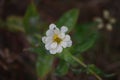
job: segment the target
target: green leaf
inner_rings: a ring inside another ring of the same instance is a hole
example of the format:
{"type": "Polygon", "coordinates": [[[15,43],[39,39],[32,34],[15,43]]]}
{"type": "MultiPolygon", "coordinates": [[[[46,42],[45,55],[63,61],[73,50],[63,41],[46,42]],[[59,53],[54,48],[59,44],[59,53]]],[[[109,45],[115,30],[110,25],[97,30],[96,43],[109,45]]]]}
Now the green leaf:
{"type": "Polygon", "coordinates": [[[32,48],[30,49],[31,51],[37,53],[38,55],[36,64],[36,68],[37,74],[40,78],[45,78],[43,77],[47,76],[47,74],[49,74],[52,69],[52,66],[54,58],[50,53],[49,55],[45,49],[44,49],[42,45],[38,46],[40,47],[32,48]]]}
{"type": "Polygon", "coordinates": [[[20,31],[24,32],[24,28],[22,22],[22,18],[20,17],[15,16],[11,16],[7,18],[7,23],[6,21],[7,26],[10,31],[20,31]]]}
{"type": "Polygon", "coordinates": [[[81,73],[86,72],[86,68],[82,67],[79,68],[81,69],[71,68],[72,72],[74,72],[74,74],[79,75],[81,73]]]}
{"type": "Polygon", "coordinates": [[[57,22],[58,23],[56,23],[59,28],[62,26],[67,26],[70,32],[73,28],[74,27],[75,27],[79,14],[79,10],[77,9],[73,9],[69,11],[64,14],[57,22]]]}
{"type": "Polygon", "coordinates": [[[71,54],[68,49],[64,49],[62,53],[60,55],[59,53],[59,58],[63,59],[64,60],[69,63],[74,63],[74,61],[71,56],[71,54]]]}
{"type": "Polygon", "coordinates": [[[85,23],[87,24],[78,25],[76,28],[76,30],[74,34],[75,35],[77,36],[73,36],[73,40],[74,38],[76,42],[74,43],[77,45],[73,46],[76,48],[76,51],[82,52],[86,51],[92,47],[93,47],[98,37],[99,36],[97,31],[95,29],[94,31],[94,26],[97,24],[94,23],[85,23]]]}
{"type": "Polygon", "coordinates": [[[41,79],[45,78],[45,77],[49,72],[50,74],[51,69],[52,71],[52,66],[54,58],[54,56],[48,53],[48,50],[47,52],[44,46],[44,45],[41,40],[41,36],[38,34],[33,34],[35,35],[31,37],[30,35],[30,38],[29,38],[32,45],[32,48],[28,49],[31,51],[35,53],[37,53],[37,57],[36,68],[37,74],[41,79]],[[36,44],[40,44],[38,45],[36,47],[36,44]]]}
{"type": "Polygon", "coordinates": [[[93,47],[94,43],[95,44],[97,37],[96,35],[92,35],[91,38],[90,36],[88,40],[86,40],[80,44],[79,43],[78,49],[81,51],[79,52],[83,52],[86,51],[92,47],[93,47]]]}
{"type": "MultiPolygon", "coordinates": [[[[61,54],[58,54],[58,57],[63,60],[67,63],[73,67],[79,66],[78,65],[78,64],[74,59],[73,61],[72,54],[68,48],[66,48],[66,50],[65,48],[61,54]]],[[[79,56],[81,55],[77,56],[80,57],[78,58],[84,60],[79,56]]]]}
{"type": "Polygon", "coordinates": [[[88,38],[90,36],[94,34],[92,33],[97,33],[95,29],[96,23],[92,22],[88,22],[90,23],[78,24],[75,28],[75,34],[73,34],[77,36],[73,36],[77,41],[81,42],[88,38]]]}
{"type": "Polygon", "coordinates": [[[56,69],[56,73],[59,77],[60,76],[66,75],[69,69],[69,66],[66,61],[62,60],[60,60],[59,64],[56,69]]]}
{"type": "Polygon", "coordinates": [[[28,7],[26,13],[24,17],[23,23],[26,31],[28,33],[32,33],[34,30],[34,33],[37,29],[36,26],[37,28],[37,24],[39,20],[39,15],[36,9],[36,7],[34,3],[31,3],[28,7]]]}
{"type": "Polygon", "coordinates": [[[51,71],[53,62],[53,56],[52,56],[49,54],[43,53],[43,55],[39,56],[38,55],[38,59],[36,65],[37,72],[38,76],[41,76],[39,77],[43,78],[51,71]],[[44,55],[45,54],[47,55],[44,55]]]}
{"type": "Polygon", "coordinates": [[[39,34],[33,34],[32,36],[28,36],[28,40],[31,44],[32,48],[29,48],[29,51],[36,53],[39,55],[41,55],[41,53],[44,54],[49,54],[49,53],[45,48],[45,46],[43,42],[42,43],[41,35],[39,34]]]}
{"type": "Polygon", "coordinates": [[[88,65],[87,69],[89,74],[90,74],[89,70],[91,69],[92,70],[97,73],[97,74],[107,78],[111,77],[115,75],[114,73],[110,74],[107,74],[103,72],[103,71],[99,69],[93,64],[89,65],[88,65]]]}

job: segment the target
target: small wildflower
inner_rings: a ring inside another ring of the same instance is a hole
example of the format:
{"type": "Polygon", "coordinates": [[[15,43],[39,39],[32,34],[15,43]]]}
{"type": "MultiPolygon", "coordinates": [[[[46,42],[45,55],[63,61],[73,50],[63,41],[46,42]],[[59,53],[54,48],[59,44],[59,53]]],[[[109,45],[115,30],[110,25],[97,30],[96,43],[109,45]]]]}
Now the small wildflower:
{"type": "Polygon", "coordinates": [[[47,36],[42,37],[42,40],[45,45],[45,49],[46,47],[47,51],[48,49],[51,54],[61,53],[63,49],[63,48],[70,47],[71,47],[72,43],[70,36],[68,34],[64,34],[68,31],[68,28],[64,26],[61,27],[61,29],[57,28],[55,24],[50,24],[49,26],[49,30],[47,30],[46,35],[47,36]]]}
{"type": "Polygon", "coordinates": [[[103,13],[103,18],[99,17],[95,18],[95,21],[99,23],[98,25],[98,29],[102,29],[102,28],[106,27],[107,30],[111,31],[112,29],[112,23],[113,25],[116,21],[116,19],[110,16],[110,14],[108,10],[104,10],[103,13]]]}

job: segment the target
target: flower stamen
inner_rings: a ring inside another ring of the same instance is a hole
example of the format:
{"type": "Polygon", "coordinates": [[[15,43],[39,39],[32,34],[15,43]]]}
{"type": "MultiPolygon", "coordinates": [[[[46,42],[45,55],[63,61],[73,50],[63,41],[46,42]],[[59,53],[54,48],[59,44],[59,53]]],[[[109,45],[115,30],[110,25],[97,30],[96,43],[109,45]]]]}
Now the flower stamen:
{"type": "Polygon", "coordinates": [[[53,39],[53,41],[58,43],[59,44],[62,40],[63,39],[59,38],[57,34],[54,34],[53,39]]]}

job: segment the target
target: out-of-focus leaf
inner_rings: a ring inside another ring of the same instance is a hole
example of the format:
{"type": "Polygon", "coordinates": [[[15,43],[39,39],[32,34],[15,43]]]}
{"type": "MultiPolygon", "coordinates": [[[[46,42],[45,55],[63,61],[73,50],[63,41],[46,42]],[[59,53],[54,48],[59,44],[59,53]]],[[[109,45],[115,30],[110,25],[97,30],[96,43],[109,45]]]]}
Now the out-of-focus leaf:
{"type": "Polygon", "coordinates": [[[38,58],[36,66],[38,77],[39,75],[42,79],[43,78],[52,70],[52,66],[54,57],[50,54],[47,54],[47,52],[44,48],[40,48],[43,46],[39,47],[39,50],[38,48],[34,50],[38,53],[38,58]]]}
{"type": "Polygon", "coordinates": [[[89,37],[89,39],[79,44],[78,48],[80,52],[82,52],[86,51],[92,47],[93,47],[94,43],[95,44],[97,37],[96,35],[91,35],[93,36],[89,37]]]}
{"type": "Polygon", "coordinates": [[[60,56],[59,57],[67,62],[72,63],[74,63],[74,61],[71,56],[71,54],[68,49],[64,49],[62,53],[58,55],[60,56]]]}
{"type": "MultiPolygon", "coordinates": [[[[67,67],[67,66],[76,67],[78,66],[78,63],[73,59],[73,54],[71,54],[71,52],[69,51],[69,49],[64,49],[64,51],[61,54],[58,54],[60,59],[64,60],[66,62],[66,64],[68,63],[69,65],[66,66],[67,67]]],[[[80,56],[77,56],[78,59],[84,60],[82,58],[80,58],[80,56]]],[[[71,68],[69,67],[69,68],[71,68]]],[[[65,67],[65,66],[64,66],[65,67]]]]}
{"type": "Polygon", "coordinates": [[[0,21],[0,28],[6,28],[6,24],[1,18],[0,21]]]}
{"type": "Polygon", "coordinates": [[[27,33],[31,33],[37,31],[37,27],[36,29],[37,25],[37,24],[39,20],[39,15],[36,9],[36,7],[34,3],[31,3],[28,7],[26,13],[24,17],[23,23],[26,31],[27,33]]]}
{"type": "Polygon", "coordinates": [[[75,41],[76,45],[74,46],[76,46],[76,50],[80,52],[82,52],[86,51],[92,47],[93,47],[93,46],[95,43],[98,37],[98,33],[97,32],[94,28],[95,25],[96,27],[96,23],[85,23],[87,24],[79,25],[77,26],[75,30],[76,30],[74,35],[76,35],[72,37],[75,37],[72,39],[75,39],[76,43],[75,41]]]}
{"type": "Polygon", "coordinates": [[[7,22],[6,23],[9,30],[14,31],[23,31],[24,33],[24,28],[22,22],[22,18],[21,17],[11,16],[7,18],[7,22]]]}
{"type": "Polygon", "coordinates": [[[76,73],[74,74],[79,74],[85,72],[86,72],[86,68],[82,67],[79,69],[71,68],[72,72],[76,73]]]}
{"type": "Polygon", "coordinates": [[[57,22],[57,26],[60,28],[62,26],[67,26],[70,32],[73,28],[74,27],[75,27],[79,14],[79,10],[77,9],[73,9],[69,11],[64,14],[57,22]]]}
{"type": "Polygon", "coordinates": [[[41,35],[39,34],[35,34],[32,36],[28,36],[28,40],[31,44],[32,48],[29,48],[29,51],[37,53],[39,55],[41,55],[41,53],[48,54],[50,53],[45,49],[44,43],[42,42],[41,35]]]}
{"type": "Polygon", "coordinates": [[[56,73],[58,76],[62,76],[67,74],[69,67],[68,63],[66,61],[62,60],[61,59],[56,69],[56,73]]]}
{"type": "Polygon", "coordinates": [[[37,61],[36,65],[37,73],[40,78],[44,78],[52,69],[52,67],[54,56],[50,54],[49,55],[44,46],[44,45],[41,40],[41,36],[39,34],[35,34],[33,37],[29,37],[31,38],[30,42],[32,43],[33,47],[29,49],[31,51],[35,53],[37,53],[38,57],[37,55],[37,61]]]}
{"type": "Polygon", "coordinates": [[[75,67],[77,64],[74,60],[73,61],[72,55],[68,48],[66,49],[64,49],[62,53],[58,54],[55,55],[58,55],[61,60],[57,68],[57,74],[60,75],[65,75],[68,71],[70,65],[75,67]]]}
{"type": "Polygon", "coordinates": [[[88,66],[88,70],[87,68],[88,71],[86,72],[91,73],[89,71],[90,69],[97,73],[97,74],[107,78],[110,77],[114,76],[115,74],[114,73],[110,74],[107,74],[103,72],[103,71],[99,69],[93,64],[89,65],[88,66]]]}
{"type": "Polygon", "coordinates": [[[41,53],[42,54],[47,54],[45,55],[38,56],[38,59],[36,65],[37,72],[38,76],[40,76],[42,79],[44,77],[51,71],[52,67],[53,60],[53,56],[49,55],[51,54],[41,53]]]}
{"type": "MultiPolygon", "coordinates": [[[[62,53],[58,54],[59,58],[62,59],[73,67],[79,66],[78,65],[78,64],[74,59],[73,61],[72,55],[73,55],[70,51],[69,49],[64,49],[62,53]]],[[[80,59],[83,59],[79,57],[81,56],[79,56],[77,57],[80,59]]]]}
{"type": "Polygon", "coordinates": [[[75,28],[75,35],[77,36],[73,36],[76,40],[77,41],[81,42],[85,40],[86,38],[87,40],[89,36],[93,35],[93,33],[97,33],[96,28],[95,30],[96,23],[94,22],[88,22],[90,23],[78,24],[75,28]]]}

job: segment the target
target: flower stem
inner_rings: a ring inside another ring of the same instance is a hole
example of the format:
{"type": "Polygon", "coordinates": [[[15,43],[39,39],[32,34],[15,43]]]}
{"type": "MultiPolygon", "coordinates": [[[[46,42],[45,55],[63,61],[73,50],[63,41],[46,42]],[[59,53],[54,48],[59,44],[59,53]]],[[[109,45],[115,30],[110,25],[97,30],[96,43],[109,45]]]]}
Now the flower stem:
{"type": "MultiPolygon", "coordinates": [[[[83,62],[77,58],[73,56],[71,56],[72,58],[85,68],[87,68],[87,65],[83,62]]],[[[94,75],[98,80],[102,80],[102,78],[95,73],[92,69],[89,69],[90,73],[94,75]]]]}

